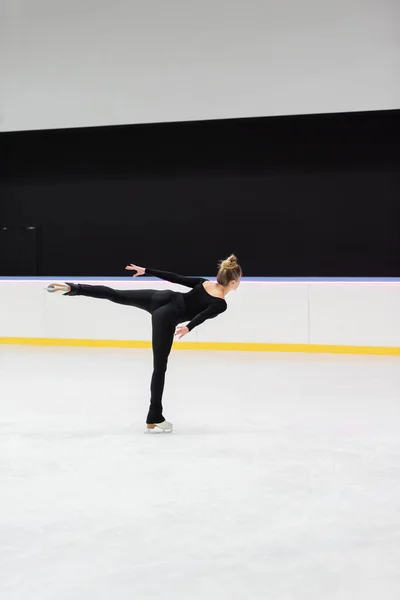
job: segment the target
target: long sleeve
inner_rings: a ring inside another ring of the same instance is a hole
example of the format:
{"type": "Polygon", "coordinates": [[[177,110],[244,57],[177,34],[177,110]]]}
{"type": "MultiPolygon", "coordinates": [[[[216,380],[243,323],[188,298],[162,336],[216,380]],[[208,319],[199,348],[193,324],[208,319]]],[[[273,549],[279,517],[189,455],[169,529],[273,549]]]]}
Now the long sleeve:
{"type": "Polygon", "coordinates": [[[213,318],[226,311],[227,310],[227,306],[226,302],[219,302],[221,303],[216,303],[209,306],[203,311],[196,315],[190,322],[187,326],[190,332],[194,327],[199,325],[208,319],[213,318]]]}
{"type": "Polygon", "coordinates": [[[145,273],[159,278],[167,281],[188,287],[193,288],[200,283],[201,283],[207,280],[203,278],[188,277],[168,272],[151,269],[146,268],[145,273]]]}

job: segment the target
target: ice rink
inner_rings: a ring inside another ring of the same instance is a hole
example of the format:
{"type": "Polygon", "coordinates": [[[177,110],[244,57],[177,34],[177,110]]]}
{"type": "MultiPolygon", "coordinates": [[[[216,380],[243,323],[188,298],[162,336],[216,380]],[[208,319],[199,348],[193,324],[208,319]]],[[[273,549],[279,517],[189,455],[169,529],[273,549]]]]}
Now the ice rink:
{"type": "Polygon", "coordinates": [[[0,346],[0,600],[377,600],[398,600],[400,592],[400,358],[390,357],[173,351],[171,356],[165,395],[165,417],[174,423],[174,434],[144,434],[152,361],[149,350],[131,350],[0,346]]]}

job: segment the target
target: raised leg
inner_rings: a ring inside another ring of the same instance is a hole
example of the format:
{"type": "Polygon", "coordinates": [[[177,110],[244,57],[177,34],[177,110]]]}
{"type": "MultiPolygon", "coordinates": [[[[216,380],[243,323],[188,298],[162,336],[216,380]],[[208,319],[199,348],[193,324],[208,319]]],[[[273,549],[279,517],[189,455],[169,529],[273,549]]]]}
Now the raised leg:
{"type": "Polygon", "coordinates": [[[135,307],[151,312],[152,305],[152,301],[155,290],[117,290],[106,286],[102,286],[82,284],[69,284],[71,287],[71,293],[66,295],[77,295],[100,299],[105,299],[115,303],[135,307]]]}

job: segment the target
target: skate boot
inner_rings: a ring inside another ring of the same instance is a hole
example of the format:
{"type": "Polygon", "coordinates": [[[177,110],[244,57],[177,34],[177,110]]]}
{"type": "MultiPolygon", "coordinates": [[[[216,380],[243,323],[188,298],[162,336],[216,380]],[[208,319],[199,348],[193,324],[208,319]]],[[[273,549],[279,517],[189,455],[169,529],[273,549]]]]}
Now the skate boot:
{"type": "Polygon", "coordinates": [[[52,283],[45,289],[50,293],[59,292],[68,293],[71,291],[71,287],[68,284],[52,283]]]}
{"type": "Polygon", "coordinates": [[[149,433],[171,433],[173,430],[173,424],[167,421],[162,421],[164,422],[153,424],[147,424],[146,427],[146,432],[149,433]]]}
{"type": "Polygon", "coordinates": [[[52,283],[45,289],[50,293],[61,292],[65,295],[77,295],[78,291],[78,286],[77,284],[69,283],[52,283]]]}

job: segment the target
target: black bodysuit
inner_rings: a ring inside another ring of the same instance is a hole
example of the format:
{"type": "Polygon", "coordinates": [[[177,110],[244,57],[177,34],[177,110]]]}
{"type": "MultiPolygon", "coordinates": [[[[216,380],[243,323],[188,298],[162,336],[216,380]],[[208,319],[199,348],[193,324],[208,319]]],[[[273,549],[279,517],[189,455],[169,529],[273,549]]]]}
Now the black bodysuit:
{"type": "Polygon", "coordinates": [[[205,289],[203,285],[207,280],[203,278],[186,277],[171,273],[150,269],[146,269],[146,273],[171,282],[192,288],[192,292],[186,293],[172,292],[178,294],[183,298],[184,304],[184,313],[178,322],[190,321],[187,326],[190,331],[208,319],[213,318],[227,309],[227,305],[224,299],[211,296],[205,289]]]}
{"type": "Polygon", "coordinates": [[[203,287],[203,283],[208,280],[202,278],[186,277],[171,273],[146,268],[146,273],[171,282],[192,288],[188,293],[175,292],[171,290],[117,290],[104,286],[97,286],[68,283],[71,287],[71,292],[65,295],[80,295],[95,298],[106,299],[119,304],[132,306],[148,311],[152,316],[152,340],[154,367],[151,383],[151,399],[147,422],[152,424],[164,421],[162,404],[162,400],[167,364],[173,341],[176,326],[180,323],[189,321],[187,327],[191,330],[208,319],[215,317],[227,309],[227,305],[224,299],[211,296],[203,287]]]}

